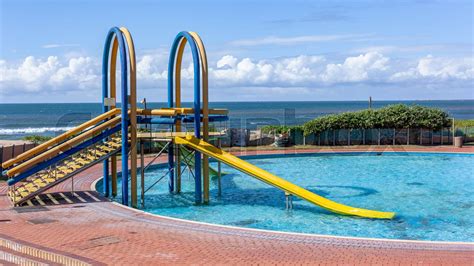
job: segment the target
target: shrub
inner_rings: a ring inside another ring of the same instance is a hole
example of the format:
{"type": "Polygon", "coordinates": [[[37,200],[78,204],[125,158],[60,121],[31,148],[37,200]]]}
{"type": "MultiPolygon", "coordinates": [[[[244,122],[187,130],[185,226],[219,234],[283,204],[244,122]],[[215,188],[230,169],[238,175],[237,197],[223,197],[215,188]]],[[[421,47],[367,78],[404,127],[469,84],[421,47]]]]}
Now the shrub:
{"type": "Polygon", "coordinates": [[[52,139],[52,137],[37,135],[29,135],[31,136],[26,136],[21,139],[23,140],[32,142],[36,144],[40,144],[45,142],[51,139],[52,139]]]}
{"type": "Polygon", "coordinates": [[[457,128],[470,127],[474,127],[474,119],[470,119],[472,120],[455,120],[454,122],[454,126],[457,128]]]}
{"type": "Polygon", "coordinates": [[[420,128],[438,130],[444,127],[451,125],[451,121],[448,117],[447,113],[439,109],[420,106],[415,105],[409,106],[401,104],[387,106],[379,109],[370,109],[353,112],[349,112],[324,116],[315,119],[307,122],[302,127],[305,135],[313,134],[317,134],[327,130],[347,129],[366,128],[364,129],[375,128],[420,128]]]}
{"type": "Polygon", "coordinates": [[[288,133],[292,130],[298,129],[302,129],[302,127],[300,126],[283,126],[285,125],[279,126],[272,125],[262,126],[261,131],[264,133],[270,133],[281,134],[288,133]]]}

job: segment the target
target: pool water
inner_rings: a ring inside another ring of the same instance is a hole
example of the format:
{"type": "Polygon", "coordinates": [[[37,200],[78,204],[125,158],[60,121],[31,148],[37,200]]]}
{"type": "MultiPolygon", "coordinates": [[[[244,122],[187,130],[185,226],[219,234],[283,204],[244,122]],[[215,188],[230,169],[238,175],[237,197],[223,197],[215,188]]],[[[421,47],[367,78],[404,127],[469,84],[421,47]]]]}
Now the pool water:
{"type": "MultiPolygon", "coordinates": [[[[222,196],[218,198],[217,179],[211,178],[210,205],[194,206],[194,178],[185,171],[183,178],[182,194],[169,195],[167,180],[163,180],[146,193],[145,204],[145,211],[155,214],[203,222],[234,226],[293,232],[362,237],[420,240],[455,241],[474,241],[474,156],[467,155],[386,153],[380,156],[368,154],[333,155],[323,154],[307,156],[271,156],[267,158],[251,158],[246,160],[264,169],[329,199],[355,207],[384,211],[395,211],[397,216],[392,220],[376,220],[336,215],[298,198],[293,198],[293,210],[289,211],[285,209],[285,197],[282,191],[238,171],[223,164],[222,171],[227,173],[222,179],[222,196]]],[[[146,188],[155,182],[164,172],[163,167],[155,167],[146,173],[146,188]]],[[[213,168],[218,163],[212,163],[213,168]]]]}

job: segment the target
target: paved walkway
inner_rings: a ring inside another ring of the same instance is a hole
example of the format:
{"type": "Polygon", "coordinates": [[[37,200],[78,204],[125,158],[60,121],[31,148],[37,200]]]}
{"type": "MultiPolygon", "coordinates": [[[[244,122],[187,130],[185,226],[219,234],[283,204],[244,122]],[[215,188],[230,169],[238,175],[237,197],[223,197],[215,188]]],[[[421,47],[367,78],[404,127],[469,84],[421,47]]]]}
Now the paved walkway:
{"type": "MultiPolygon", "coordinates": [[[[381,264],[473,265],[474,260],[474,244],[463,244],[378,240],[290,234],[208,225],[156,216],[132,209],[104,200],[90,190],[91,185],[101,174],[101,166],[98,165],[87,170],[74,178],[74,186],[77,191],[99,197],[99,201],[92,200],[70,204],[62,204],[43,207],[33,207],[13,208],[5,195],[6,187],[5,183],[0,183],[0,264],[19,263],[37,265],[42,263],[65,264],[120,264],[124,265],[139,264],[279,264],[381,264]]],[[[451,147],[432,147],[430,148],[412,148],[411,150],[434,152],[465,152],[474,153],[474,147],[455,149],[451,147]]],[[[49,192],[70,192],[70,181],[66,181],[49,192]]],[[[241,152],[241,154],[252,154],[275,153],[276,151],[241,152]]],[[[381,151],[380,148],[359,148],[360,151],[381,151]]],[[[285,153],[304,152],[315,152],[316,150],[292,151],[285,153]]],[[[335,149],[335,151],[353,151],[353,149],[335,149]]]]}

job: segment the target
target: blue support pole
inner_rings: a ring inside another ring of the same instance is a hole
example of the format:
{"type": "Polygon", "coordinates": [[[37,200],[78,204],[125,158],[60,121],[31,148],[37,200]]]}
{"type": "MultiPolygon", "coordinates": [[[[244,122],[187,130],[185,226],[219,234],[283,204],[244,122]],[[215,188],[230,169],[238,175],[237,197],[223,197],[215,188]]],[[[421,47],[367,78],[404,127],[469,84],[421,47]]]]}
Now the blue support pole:
{"type": "MultiPolygon", "coordinates": [[[[108,110],[108,106],[104,105],[104,100],[108,95],[108,89],[109,85],[108,80],[109,56],[111,43],[114,38],[117,38],[119,46],[121,71],[121,97],[122,102],[121,115],[122,149],[121,151],[122,155],[122,204],[128,205],[128,128],[129,124],[128,113],[128,78],[126,48],[123,35],[118,27],[113,27],[108,32],[105,44],[102,65],[102,78],[103,110],[104,112],[108,110]]],[[[108,160],[104,161],[104,195],[108,196],[110,193],[109,171],[108,160]]]]}
{"type": "MultiPolygon", "coordinates": [[[[185,38],[191,47],[194,69],[194,113],[195,118],[194,125],[194,132],[196,137],[200,139],[200,114],[201,110],[200,105],[200,95],[201,91],[200,84],[200,62],[198,50],[193,38],[188,32],[182,31],[176,36],[171,49],[168,68],[168,107],[174,107],[174,69],[177,49],[182,39],[185,38]]],[[[195,200],[196,204],[202,203],[202,191],[201,168],[201,153],[196,151],[195,154],[195,200]]],[[[170,153],[172,154],[172,149],[170,149],[168,160],[169,162],[170,169],[174,169],[174,161],[174,157],[170,153]]],[[[174,170],[170,173],[170,190],[173,184],[174,186],[174,170]]]]}

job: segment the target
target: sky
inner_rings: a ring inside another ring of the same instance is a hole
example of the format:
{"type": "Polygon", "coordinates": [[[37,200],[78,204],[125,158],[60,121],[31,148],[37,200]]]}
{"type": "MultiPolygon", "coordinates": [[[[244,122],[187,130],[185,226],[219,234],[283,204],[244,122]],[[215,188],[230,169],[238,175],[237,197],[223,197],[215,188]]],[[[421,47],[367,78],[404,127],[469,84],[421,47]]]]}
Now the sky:
{"type": "MultiPolygon", "coordinates": [[[[474,99],[474,36],[473,27],[474,5],[472,1],[226,1],[85,1],[0,0],[0,103],[57,102],[101,102],[101,58],[106,34],[111,26],[125,26],[132,32],[137,52],[137,67],[138,99],[146,97],[148,101],[166,101],[167,67],[170,46],[177,33],[184,30],[198,32],[203,39],[209,58],[210,101],[294,101],[365,100],[370,96],[377,100],[407,100],[474,99]]],[[[192,72],[191,55],[186,53],[183,68],[184,100],[191,100],[192,72]]]]}

